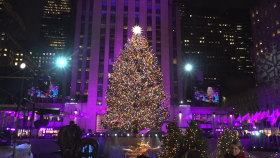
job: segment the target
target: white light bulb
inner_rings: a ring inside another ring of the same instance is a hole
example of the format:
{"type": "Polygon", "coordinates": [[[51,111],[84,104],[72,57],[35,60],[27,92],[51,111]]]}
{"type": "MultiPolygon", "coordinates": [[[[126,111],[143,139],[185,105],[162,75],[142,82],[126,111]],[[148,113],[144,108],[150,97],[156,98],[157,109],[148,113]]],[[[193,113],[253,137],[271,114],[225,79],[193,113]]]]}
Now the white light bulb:
{"type": "Polygon", "coordinates": [[[133,33],[136,34],[141,34],[142,30],[143,29],[139,26],[134,26],[132,29],[133,33]]]}

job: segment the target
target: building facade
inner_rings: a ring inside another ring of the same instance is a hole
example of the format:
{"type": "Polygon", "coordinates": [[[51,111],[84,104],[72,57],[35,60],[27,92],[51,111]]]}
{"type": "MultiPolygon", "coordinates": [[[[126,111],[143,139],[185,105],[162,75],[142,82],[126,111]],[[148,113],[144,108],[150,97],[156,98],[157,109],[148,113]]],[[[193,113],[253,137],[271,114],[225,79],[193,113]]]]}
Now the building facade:
{"type": "Polygon", "coordinates": [[[222,81],[229,76],[236,76],[240,74],[253,74],[252,62],[250,50],[252,45],[252,37],[249,19],[249,12],[244,10],[228,9],[225,11],[221,11],[217,9],[203,8],[191,8],[188,4],[178,0],[178,4],[181,6],[180,11],[182,34],[181,40],[182,46],[182,52],[184,57],[183,62],[185,64],[192,64],[194,68],[194,71],[203,71],[204,83],[210,87],[219,87],[221,95],[226,95],[223,86],[224,86],[222,81]]]}
{"type": "Polygon", "coordinates": [[[252,55],[254,58],[254,63],[256,74],[255,72],[255,77],[259,84],[273,80],[278,78],[280,74],[280,67],[278,63],[280,59],[279,53],[280,37],[280,27],[279,23],[280,21],[279,14],[280,16],[279,5],[280,7],[279,1],[275,0],[269,1],[260,0],[252,7],[250,12],[251,16],[251,21],[253,36],[253,50],[252,55]]]}
{"type": "Polygon", "coordinates": [[[53,65],[57,56],[67,56],[71,52],[72,54],[71,45],[73,44],[73,40],[74,32],[73,34],[75,24],[76,2],[75,0],[44,0],[43,9],[42,19],[40,31],[40,45],[43,51],[44,52],[38,52],[41,54],[35,54],[35,59],[41,67],[53,67],[50,65],[53,65]]]}
{"type": "Polygon", "coordinates": [[[28,56],[36,62],[38,66],[44,71],[49,74],[53,81],[55,81],[59,87],[59,97],[67,100],[70,96],[71,69],[73,49],[74,34],[77,3],[77,0],[44,0],[42,11],[42,19],[40,31],[40,40],[36,44],[32,42],[32,45],[28,51],[28,56]],[[61,58],[67,60],[67,65],[63,68],[58,68],[57,61],[61,58]]]}
{"type": "Polygon", "coordinates": [[[106,92],[109,82],[108,78],[113,71],[113,64],[115,59],[127,41],[127,39],[132,37],[133,32],[131,31],[133,26],[138,25],[143,29],[142,35],[147,37],[148,41],[157,57],[161,66],[165,88],[164,90],[171,94],[171,99],[166,103],[171,105],[170,111],[173,105],[183,99],[182,87],[180,69],[181,65],[180,30],[179,8],[172,3],[172,1],[164,0],[106,0],[98,1],[88,0],[78,1],[73,61],[71,88],[71,100],[78,104],[70,104],[66,110],[76,109],[91,114],[91,119],[81,120],[79,125],[86,129],[91,129],[98,132],[101,122],[106,106],[106,92]]]}
{"type": "Polygon", "coordinates": [[[23,45],[21,41],[25,38],[25,33],[26,29],[24,24],[21,18],[18,13],[14,9],[12,4],[7,0],[0,0],[0,31],[0,66],[17,66],[22,62],[24,61],[24,57],[25,55],[23,45]]]}

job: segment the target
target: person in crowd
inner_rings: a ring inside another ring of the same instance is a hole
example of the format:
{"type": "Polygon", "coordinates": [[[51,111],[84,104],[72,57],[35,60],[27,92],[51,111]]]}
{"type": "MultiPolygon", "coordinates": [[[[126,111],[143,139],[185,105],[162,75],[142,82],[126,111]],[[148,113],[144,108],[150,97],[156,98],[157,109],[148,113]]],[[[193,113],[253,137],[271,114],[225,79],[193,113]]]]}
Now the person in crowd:
{"type": "Polygon", "coordinates": [[[224,158],[247,158],[247,157],[244,151],[243,152],[243,148],[242,145],[240,141],[233,141],[230,146],[230,150],[229,150],[230,152],[224,155],[224,158]]]}
{"type": "Polygon", "coordinates": [[[186,153],[185,158],[202,158],[202,157],[201,153],[197,150],[193,149],[191,149],[186,153]]]}

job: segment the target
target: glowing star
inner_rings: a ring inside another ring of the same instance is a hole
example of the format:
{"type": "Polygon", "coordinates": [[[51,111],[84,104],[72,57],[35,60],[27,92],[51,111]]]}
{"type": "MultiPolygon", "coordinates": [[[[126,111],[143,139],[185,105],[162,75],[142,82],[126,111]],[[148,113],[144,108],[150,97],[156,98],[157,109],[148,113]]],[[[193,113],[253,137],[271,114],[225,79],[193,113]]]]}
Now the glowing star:
{"type": "Polygon", "coordinates": [[[136,34],[141,34],[142,30],[143,29],[139,26],[134,26],[132,29],[133,33],[136,34]]]}

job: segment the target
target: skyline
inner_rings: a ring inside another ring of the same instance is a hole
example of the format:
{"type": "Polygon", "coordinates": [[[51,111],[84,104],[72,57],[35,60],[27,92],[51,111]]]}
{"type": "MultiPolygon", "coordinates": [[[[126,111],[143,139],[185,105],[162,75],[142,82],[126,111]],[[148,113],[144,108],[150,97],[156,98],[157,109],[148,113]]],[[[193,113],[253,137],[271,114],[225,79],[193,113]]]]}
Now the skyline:
{"type": "MultiPolygon", "coordinates": [[[[14,3],[18,10],[20,15],[25,23],[27,30],[27,39],[30,40],[37,40],[39,39],[40,31],[40,27],[42,19],[43,7],[43,1],[45,0],[31,0],[27,1],[17,0],[10,0],[10,2],[14,3]]],[[[229,1],[219,0],[210,0],[212,1],[202,0],[195,1],[189,0],[184,0],[190,4],[190,7],[200,7],[205,8],[203,7],[210,8],[219,8],[219,11],[222,12],[229,8],[238,9],[244,9],[249,11],[250,9],[253,5],[255,0],[246,0],[244,3],[244,0],[229,1]],[[239,5],[242,4],[243,2],[243,5],[239,5]]]]}

